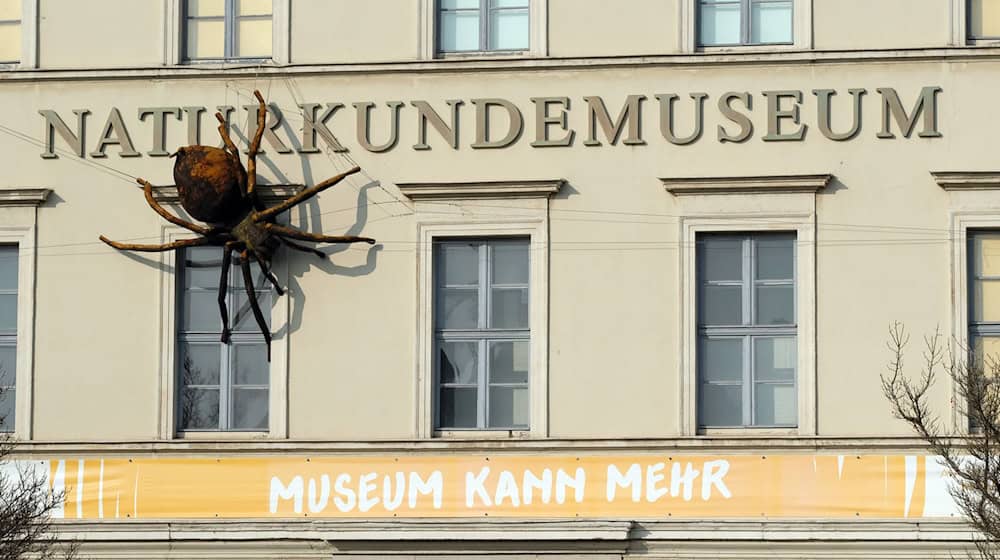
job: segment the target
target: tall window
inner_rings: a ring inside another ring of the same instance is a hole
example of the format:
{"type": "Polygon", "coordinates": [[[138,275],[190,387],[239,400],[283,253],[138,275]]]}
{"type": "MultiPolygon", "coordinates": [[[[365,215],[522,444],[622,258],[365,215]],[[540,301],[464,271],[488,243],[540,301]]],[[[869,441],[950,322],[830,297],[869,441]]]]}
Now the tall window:
{"type": "Polygon", "coordinates": [[[968,38],[973,39],[1000,40],[1000,0],[969,0],[968,9],[968,38]]]}
{"type": "Polygon", "coordinates": [[[185,59],[190,60],[267,59],[272,57],[272,0],[185,0],[185,59]]]}
{"type": "Polygon", "coordinates": [[[795,235],[766,233],[742,235],[718,234],[699,234],[696,247],[698,298],[698,417],[700,427],[795,427],[797,423],[796,371],[797,367],[797,334],[795,300],[795,235]]]}
{"type": "Polygon", "coordinates": [[[15,429],[15,414],[16,388],[15,384],[17,345],[17,313],[19,264],[17,246],[5,245],[0,247],[0,432],[9,432],[15,429]]]}
{"type": "Polygon", "coordinates": [[[968,236],[969,250],[969,280],[971,285],[969,292],[969,339],[976,356],[981,360],[987,372],[992,372],[995,367],[1000,367],[1000,309],[1000,232],[984,232],[973,232],[968,236]]]}
{"type": "MultiPolygon", "coordinates": [[[[222,253],[221,248],[190,248],[179,254],[180,276],[178,283],[178,377],[177,414],[179,431],[267,431],[269,416],[269,370],[264,339],[253,317],[243,282],[240,258],[235,254],[228,278],[227,301],[232,332],[231,344],[220,343],[221,329],[218,301],[222,253]]],[[[265,318],[270,322],[271,291],[265,277],[254,262],[252,266],[255,289],[265,318]]]]}
{"type": "Polygon", "coordinates": [[[20,61],[22,50],[21,30],[22,10],[22,0],[0,0],[0,63],[15,63],[20,61]]]}
{"type": "Polygon", "coordinates": [[[702,46],[789,44],[793,42],[793,0],[696,0],[698,4],[698,44],[702,46]]]}
{"type": "Polygon", "coordinates": [[[437,385],[437,428],[442,429],[529,429],[529,372],[530,350],[529,305],[529,241],[525,239],[490,239],[437,242],[434,247],[435,331],[437,385]]]}
{"type": "Polygon", "coordinates": [[[531,0],[439,0],[438,24],[439,52],[511,51],[521,51],[529,49],[530,44],[529,9],[531,0]]]}

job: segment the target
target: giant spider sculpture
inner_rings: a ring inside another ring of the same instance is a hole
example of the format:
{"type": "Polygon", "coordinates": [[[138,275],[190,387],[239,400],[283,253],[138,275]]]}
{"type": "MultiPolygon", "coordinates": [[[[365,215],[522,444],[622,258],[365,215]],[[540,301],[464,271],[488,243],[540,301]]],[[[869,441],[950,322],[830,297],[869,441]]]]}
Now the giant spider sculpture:
{"type": "Polygon", "coordinates": [[[267,107],[259,91],[254,94],[259,103],[256,131],[249,147],[247,166],[243,167],[238,150],[230,136],[226,121],[220,113],[216,113],[224,149],[201,145],[182,147],[170,157],[176,157],[173,173],[181,204],[187,213],[208,225],[195,224],[171,214],[154,199],[151,183],[141,178],[136,180],[143,188],[146,200],[153,210],[169,222],[197,233],[199,237],[152,245],[115,242],[101,235],[101,241],[119,250],[158,252],[197,246],[219,246],[224,249],[218,299],[223,329],[221,341],[228,344],[231,335],[226,298],[229,271],[233,251],[240,253],[244,285],[254,317],[266,341],[270,361],[271,334],[257,301],[249,260],[254,259],[279,296],[284,293],[270,269],[270,262],[280,245],[326,258],[325,254],[313,248],[297,244],[291,240],[334,243],[375,242],[372,238],[353,236],[330,236],[310,233],[276,223],[277,215],[303,202],[360,170],[357,166],[311,187],[271,207],[264,207],[257,194],[256,160],[266,123],[267,107]]]}

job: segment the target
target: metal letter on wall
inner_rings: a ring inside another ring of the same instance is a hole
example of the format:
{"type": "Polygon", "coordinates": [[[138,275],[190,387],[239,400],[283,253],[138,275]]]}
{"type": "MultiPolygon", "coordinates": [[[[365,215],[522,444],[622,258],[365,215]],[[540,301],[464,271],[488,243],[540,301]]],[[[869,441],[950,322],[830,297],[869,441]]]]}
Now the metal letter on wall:
{"type": "Polygon", "coordinates": [[[695,120],[694,131],[689,135],[682,138],[676,136],[674,125],[674,105],[679,96],[675,94],[660,94],[655,96],[660,104],[660,130],[664,138],[674,145],[688,145],[698,140],[703,133],[704,111],[705,101],[708,97],[708,93],[693,93],[689,95],[695,103],[695,120]]]}
{"type": "Polygon", "coordinates": [[[152,107],[150,108],[139,108],[137,113],[140,121],[145,121],[147,115],[152,115],[153,119],[153,149],[147,152],[148,156],[159,157],[167,156],[171,153],[165,148],[166,138],[166,115],[174,115],[178,121],[181,119],[181,108],[177,107],[152,107]]]}
{"type": "Polygon", "coordinates": [[[575,137],[575,131],[568,129],[568,113],[571,103],[569,97],[538,97],[530,99],[536,106],[535,125],[535,140],[531,143],[531,147],[562,147],[571,146],[575,137]],[[549,136],[550,125],[558,125],[566,134],[561,138],[552,140],[549,136]],[[553,105],[561,105],[559,115],[549,115],[549,108],[553,105]]]}
{"type": "Polygon", "coordinates": [[[102,132],[96,148],[90,155],[92,158],[101,158],[106,157],[105,151],[108,145],[117,145],[121,146],[120,157],[137,157],[141,155],[134,147],[127,129],[117,108],[112,108],[102,132]]]}
{"type": "Polygon", "coordinates": [[[418,143],[412,147],[416,150],[430,150],[431,146],[427,142],[427,126],[429,122],[434,128],[448,143],[454,149],[458,149],[459,106],[463,104],[463,100],[450,100],[446,101],[451,113],[451,125],[449,126],[427,101],[416,100],[411,102],[412,106],[416,108],[418,113],[418,143]]]}
{"type": "Polygon", "coordinates": [[[375,104],[371,102],[361,102],[353,104],[357,112],[356,129],[358,143],[368,151],[378,153],[390,150],[397,144],[400,118],[400,109],[406,104],[401,101],[390,101],[385,104],[390,108],[391,115],[389,140],[380,145],[371,144],[370,137],[371,111],[375,104]]]}
{"type": "Polygon", "coordinates": [[[826,138],[836,141],[844,141],[854,138],[860,131],[862,120],[862,98],[868,92],[864,89],[848,89],[853,101],[853,117],[851,129],[844,133],[835,133],[832,129],[832,112],[831,108],[833,95],[836,95],[836,90],[828,89],[812,90],[818,101],[818,125],[821,132],[826,138]]]}
{"type": "MultiPolygon", "coordinates": [[[[263,138],[279,153],[284,154],[293,152],[277,135],[274,131],[282,124],[283,120],[282,112],[273,104],[268,106],[268,118],[265,125],[263,138]]],[[[251,123],[256,123],[259,109],[258,105],[245,105],[244,108],[247,112],[251,123]]],[[[253,136],[249,130],[247,132],[248,137],[253,136]]],[[[262,149],[259,153],[265,153],[262,149]]],[[[243,153],[248,153],[245,149],[243,153]]],[[[256,130],[252,131],[255,135],[256,130]]]]}
{"type": "Polygon", "coordinates": [[[342,153],[349,151],[339,141],[326,125],[327,121],[340,109],[345,106],[341,103],[327,103],[326,108],[320,117],[316,119],[316,112],[323,105],[318,103],[299,104],[303,118],[303,127],[300,153],[318,153],[322,151],[316,146],[317,134],[321,136],[334,152],[342,153]]]}
{"type": "Polygon", "coordinates": [[[781,91],[765,91],[761,93],[767,98],[768,132],[763,138],[764,141],[799,141],[804,138],[807,127],[800,122],[800,107],[803,97],[802,91],[794,90],[785,90],[781,91]],[[798,128],[794,131],[782,133],[781,129],[782,121],[789,118],[798,128]],[[783,99],[794,99],[791,109],[782,109],[782,103],[783,99]]]}
{"type": "Polygon", "coordinates": [[[897,92],[894,88],[878,88],[877,90],[882,96],[882,128],[876,137],[885,139],[896,138],[891,131],[891,121],[895,120],[904,137],[909,138],[919,117],[923,115],[923,130],[918,133],[918,137],[927,138],[941,137],[942,135],[937,129],[937,102],[936,95],[943,90],[939,87],[933,86],[922,88],[920,95],[911,113],[908,115],[902,105],[897,92]]]}
{"type": "Polygon", "coordinates": [[[516,141],[520,136],[523,130],[523,116],[518,108],[508,100],[497,98],[488,98],[484,99],[473,99],[472,103],[476,108],[476,140],[471,147],[475,149],[493,149],[507,147],[516,141]],[[498,140],[490,140],[491,133],[490,124],[490,107],[502,107],[507,112],[509,119],[509,127],[506,135],[498,140]]]}
{"type": "Polygon", "coordinates": [[[40,157],[47,159],[53,159],[58,157],[55,151],[55,135],[58,134],[72,148],[73,153],[81,157],[85,157],[85,117],[91,112],[87,109],[74,109],[73,113],[77,116],[77,132],[73,133],[57,113],[51,110],[43,110],[37,111],[46,119],[45,142],[45,150],[40,157]]]}
{"type": "Polygon", "coordinates": [[[722,124],[718,125],[718,135],[719,141],[723,143],[727,142],[740,143],[749,139],[753,132],[753,124],[748,116],[733,109],[730,104],[732,100],[737,99],[741,101],[748,109],[752,109],[752,97],[749,92],[727,92],[719,99],[718,106],[720,111],[726,118],[740,126],[740,132],[735,135],[730,134],[722,124]]]}
{"type": "Polygon", "coordinates": [[[623,143],[627,145],[642,145],[646,144],[641,135],[641,102],[647,98],[643,95],[629,95],[626,99],[625,105],[614,123],[613,123],[602,98],[596,96],[584,97],[588,105],[588,138],[584,142],[584,146],[599,146],[603,144],[596,139],[598,124],[611,145],[615,146],[627,122],[628,126],[628,134],[623,143]]]}

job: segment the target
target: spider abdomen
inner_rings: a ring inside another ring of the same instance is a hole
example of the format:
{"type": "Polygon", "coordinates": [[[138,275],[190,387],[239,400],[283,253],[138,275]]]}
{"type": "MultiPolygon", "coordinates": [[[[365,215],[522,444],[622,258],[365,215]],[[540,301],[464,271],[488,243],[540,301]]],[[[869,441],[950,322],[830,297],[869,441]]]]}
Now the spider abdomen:
{"type": "Polygon", "coordinates": [[[208,146],[188,146],[178,150],[173,172],[181,205],[193,217],[204,222],[214,224],[224,224],[231,223],[242,218],[248,210],[248,205],[245,200],[246,173],[236,158],[225,150],[208,146]]]}

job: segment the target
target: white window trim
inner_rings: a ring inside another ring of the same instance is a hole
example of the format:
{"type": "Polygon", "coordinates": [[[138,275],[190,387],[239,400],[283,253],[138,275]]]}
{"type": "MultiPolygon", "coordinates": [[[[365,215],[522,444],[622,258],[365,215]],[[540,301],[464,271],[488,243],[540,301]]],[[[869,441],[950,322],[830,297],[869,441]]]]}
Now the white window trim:
{"type": "MultiPolygon", "coordinates": [[[[159,346],[160,360],[159,382],[160,386],[158,439],[209,439],[213,440],[266,439],[286,439],[288,435],[288,394],[289,334],[287,329],[291,297],[293,297],[293,287],[289,285],[287,259],[280,252],[271,269],[281,286],[286,288],[285,296],[276,296],[271,311],[271,325],[273,337],[269,372],[269,428],[267,432],[225,431],[189,431],[179,432],[176,425],[177,381],[176,333],[177,329],[177,251],[159,252],[160,260],[160,342],[159,346]]],[[[190,231],[174,226],[161,226],[161,242],[166,243],[194,236],[190,231]]]]}
{"type": "MultiPolygon", "coordinates": [[[[189,64],[224,64],[241,63],[241,59],[232,59],[221,62],[215,61],[206,62],[185,60],[183,39],[185,26],[183,7],[185,0],[164,0],[164,19],[162,28],[163,62],[164,66],[171,66],[189,64]]],[[[281,65],[290,64],[290,0],[272,0],[272,55],[266,64],[281,65]]],[[[248,59],[248,63],[257,59],[248,59]]]]}
{"type": "Polygon", "coordinates": [[[43,203],[51,193],[50,189],[28,188],[0,189],[0,244],[17,244],[19,261],[18,278],[17,345],[15,380],[16,392],[14,438],[28,441],[33,435],[33,398],[36,271],[37,207],[43,203]]]}
{"type": "Polygon", "coordinates": [[[679,232],[677,309],[679,313],[680,350],[677,365],[680,383],[678,405],[680,430],[682,436],[747,434],[758,435],[817,435],[816,354],[816,192],[830,182],[829,175],[729,178],[661,179],[668,191],[676,197],[679,209],[679,232]],[[745,427],[699,430],[697,418],[698,369],[697,364],[697,315],[696,240],[699,233],[728,232],[765,232],[770,231],[796,232],[796,285],[798,425],[790,429],[745,427]],[[768,208],[767,212],[748,212],[746,208],[768,208]]]}
{"type": "Polygon", "coordinates": [[[20,29],[21,35],[21,50],[20,59],[16,62],[0,63],[0,69],[5,70],[32,69],[38,68],[39,5],[39,0],[21,0],[22,6],[20,29]]]}
{"type": "Polygon", "coordinates": [[[549,432],[548,387],[548,305],[549,285],[548,198],[562,187],[563,180],[533,181],[399,184],[400,190],[414,201],[418,244],[416,257],[417,271],[416,402],[415,436],[419,438],[546,438],[549,432]],[[463,237],[486,238],[500,236],[530,237],[529,319],[531,352],[529,380],[529,430],[436,430],[435,412],[436,388],[434,367],[433,280],[433,244],[436,239],[463,237]]]}
{"type": "MultiPolygon", "coordinates": [[[[932,172],[933,179],[949,194],[949,210],[951,249],[951,324],[950,335],[954,345],[952,349],[956,354],[969,347],[969,326],[968,307],[969,301],[968,254],[968,231],[991,229],[1000,231],[1000,190],[1000,171],[994,172],[932,172]]],[[[958,406],[953,405],[951,409],[952,427],[958,434],[969,433],[968,423],[958,406]]],[[[957,402],[957,387],[947,375],[944,382],[949,384],[952,404],[957,402]]]]}
{"type": "Polygon", "coordinates": [[[438,53],[437,28],[437,0],[418,0],[418,8],[420,16],[421,26],[418,35],[418,57],[422,60],[432,60],[438,58],[509,58],[544,57],[548,55],[548,0],[530,0],[529,15],[530,28],[529,33],[529,48],[524,51],[479,51],[438,53]]]}
{"type": "Polygon", "coordinates": [[[698,38],[698,0],[679,0],[678,5],[678,20],[681,26],[679,34],[679,48],[682,53],[721,53],[728,52],[808,50],[812,49],[814,45],[813,20],[813,0],[794,0],[793,9],[793,44],[776,45],[699,46],[697,42],[698,38]]]}

